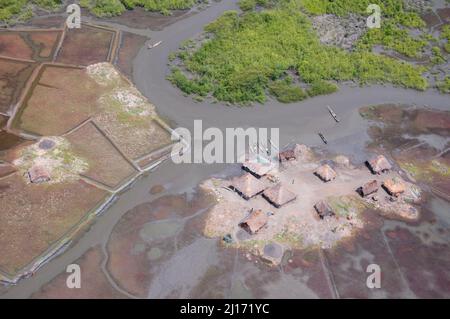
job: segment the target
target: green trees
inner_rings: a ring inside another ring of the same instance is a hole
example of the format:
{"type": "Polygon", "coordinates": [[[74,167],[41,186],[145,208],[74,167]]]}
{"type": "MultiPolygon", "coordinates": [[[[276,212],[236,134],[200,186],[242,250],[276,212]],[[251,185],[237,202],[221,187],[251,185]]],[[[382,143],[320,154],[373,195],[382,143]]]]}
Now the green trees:
{"type": "Polygon", "coordinates": [[[119,15],[123,13],[126,9],[122,2],[119,0],[80,0],[80,6],[87,8],[91,11],[90,12],[100,17],[109,17],[119,15]]]}
{"type": "Polygon", "coordinates": [[[32,14],[32,5],[49,10],[53,10],[58,8],[61,4],[63,0],[33,0],[29,1],[25,0],[0,0],[0,22],[4,22],[8,23],[15,19],[20,21],[25,20],[31,18],[32,14]]]}
{"type": "MultiPolygon", "coordinates": [[[[189,9],[197,3],[205,2],[208,0],[80,0],[80,6],[88,9],[93,14],[100,17],[108,17],[120,15],[128,9],[132,9],[138,6],[142,7],[150,11],[158,11],[164,14],[170,14],[171,10],[180,9],[189,9]]],[[[0,21],[9,22],[14,17],[27,16],[32,13],[32,5],[49,10],[57,9],[62,4],[62,0],[0,0],[0,21]]],[[[260,2],[265,0],[256,0],[260,2]]]]}
{"type": "Polygon", "coordinates": [[[119,15],[127,9],[132,9],[138,6],[142,7],[150,11],[158,11],[164,14],[170,14],[170,10],[181,9],[187,9],[193,6],[198,1],[194,0],[81,0],[80,3],[82,6],[90,9],[91,13],[101,17],[119,15]]]}
{"type": "Polygon", "coordinates": [[[205,97],[206,91],[217,99],[231,103],[246,104],[253,102],[264,102],[268,93],[283,102],[299,101],[309,96],[332,93],[338,89],[332,81],[355,81],[362,84],[387,82],[406,87],[422,90],[428,86],[427,82],[421,75],[425,69],[384,56],[375,54],[363,49],[350,52],[331,46],[322,45],[312,27],[309,18],[300,11],[300,5],[305,5],[305,1],[290,1],[284,0],[275,8],[257,12],[248,11],[241,15],[234,11],[226,12],[218,19],[205,27],[206,31],[212,34],[212,38],[206,41],[197,49],[182,48],[177,54],[182,62],[182,68],[174,71],[172,82],[187,94],[197,94],[205,97]],[[305,91],[288,76],[293,70],[297,79],[305,84],[305,91]],[[175,80],[180,78],[184,71],[189,77],[184,76],[183,81],[175,80]],[[202,82],[201,90],[195,87],[202,82]]]}

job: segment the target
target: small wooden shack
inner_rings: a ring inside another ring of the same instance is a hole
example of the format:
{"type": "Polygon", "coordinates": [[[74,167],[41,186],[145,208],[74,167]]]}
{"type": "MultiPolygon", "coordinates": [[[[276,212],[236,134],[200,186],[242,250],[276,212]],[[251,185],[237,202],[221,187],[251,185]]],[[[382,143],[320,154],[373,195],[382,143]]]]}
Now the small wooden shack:
{"type": "Polygon", "coordinates": [[[373,174],[380,174],[389,171],[392,167],[388,160],[387,160],[385,156],[381,155],[377,155],[371,159],[367,162],[373,174]]]}
{"type": "Polygon", "coordinates": [[[249,160],[251,161],[247,161],[242,164],[242,168],[246,171],[252,174],[256,177],[259,178],[266,175],[268,173],[273,169],[274,169],[274,164],[270,162],[266,163],[259,162],[255,160],[255,161],[249,160]]]}
{"type": "Polygon", "coordinates": [[[281,162],[286,162],[291,161],[296,159],[296,154],[294,150],[295,149],[291,149],[283,151],[278,154],[279,160],[281,162]]]}
{"type": "Polygon", "coordinates": [[[321,179],[325,182],[328,182],[336,178],[337,174],[336,173],[328,164],[323,164],[325,165],[320,166],[314,173],[321,179]]]}
{"type": "Polygon", "coordinates": [[[234,190],[239,194],[245,199],[247,200],[263,192],[267,187],[264,183],[256,178],[250,173],[247,173],[239,177],[234,178],[230,186],[230,188],[234,190]]]}
{"type": "Polygon", "coordinates": [[[406,186],[404,182],[399,178],[394,177],[386,180],[383,182],[383,186],[388,193],[392,196],[398,197],[401,194],[405,192],[406,188],[406,186]]]}
{"type": "Polygon", "coordinates": [[[328,204],[328,203],[322,200],[320,201],[314,205],[314,207],[320,218],[322,219],[326,217],[330,217],[335,215],[335,214],[331,208],[328,204]]]}
{"type": "Polygon", "coordinates": [[[241,227],[245,230],[250,234],[255,234],[268,223],[268,216],[260,210],[256,210],[251,212],[239,225],[241,227]]]}
{"type": "Polygon", "coordinates": [[[285,187],[280,183],[268,189],[266,189],[263,193],[263,197],[269,202],[276,207],[279,208],[284,205],[296,199],[297,195],[292,192],[285,187]]]}
{"type": "Polygon", "coordinates": [[[35,183],[35,184],[47,182],[51,179],[50,175],[48,171],[44,166],[40,165],[33,165],[28,171],[28,176],[31,183],[35,183]]]}
{"type": "Polygon", "coordinates": [[[364,185],[359,188],[359,192],[362,197],[366,197],[373,194],[377,192],[379,187],[378,184],[377,180],[373,180],[371,181],[364,184],[364,185]]]}

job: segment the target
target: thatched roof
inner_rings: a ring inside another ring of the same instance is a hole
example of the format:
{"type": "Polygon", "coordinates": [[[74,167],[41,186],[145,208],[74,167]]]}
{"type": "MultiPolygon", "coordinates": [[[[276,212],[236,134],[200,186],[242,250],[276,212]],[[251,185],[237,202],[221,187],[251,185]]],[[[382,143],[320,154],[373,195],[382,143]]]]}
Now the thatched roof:
{"type": "Polygon", "coordinates": [[[291,160],[295,160],[296,158],[296,154],[294,149],[291,149],[283,151],[278,154],[279,160],[281,162],[286,162],[291,160]]]}
{"type": "Polygon", "coordinates": [[[268,218],[267,214],[264,213],[260,210],[256,210],[249,214],[239,225],[244,229],[251,234],[255,234],[263,227],[267,224],[268,218]]]}
{"type": "Polygon", "coordinates": [[[373,173],[378,174],[390,170],[392,167],[388,160],[382,155],[377,155],[368,161],[368,163],[373,173]]]}
{"type": "Polygon", "coordinates": [[[318,214],[321,219],[322,219],[328,216],[334,216],[335,214],[332,210],[328,203],[322,200],[315,204],[314,207],[318,214]]]}
{"type": "Polygon", "coordinates": [[[406,190],[406,186],[404,182],[399,178],[391,178],[384,181],[383,184],[384,187],[389,194],[393,196],[398,196],[406,190]]]}
{"type": "Polygon", "coordinates": [[[315,172],[316,175],[326,182],[330,181],[336,178],[337,174],[336,173],[328,164],[323,164],[325,165],[320,166],[315,172]]]}
{"type": "Polygon", "coordinates": [[[267,187],[264,183],[256,178],[250,173],[247,173],[239,177],[234,178],[230,186],[233,189],[237,192],[244,198],[248,200],[249,199],[263,192],[267,187]]]}
{"type": "Polygon", "coordinates": [[[378,190],[378,184],[377,180],[373,180],[371,181],[366,183],[360,188],[360,192],[363,197],[365,197],[377,192],[378,190]]]}
{"type": "Polygon", "coordinates": [[[28,171],[28,175],[31,183],[41,183],[49,181],[51,179],[50,175],[48,171],[44,166],[40,165],[33,165],[28,171]]]}
{"type": "Polygon", "coordinates": [[[268,189],[266,189],[263,193],[263,197],[267,199],[273,205],[278,208],[296,199],[297,195],[292,192],[285,187],[280,183],[268,189]]]}
{"type": "Polygon", "coordinates": [[[270,162],[266,163],[262,163],[257,161],[258,160],[251,160],[247,161],[242,164],[242,168],[250,173],[251,173],[258,178],[263,176],[270,172],[274,167],[274,164],[270,162]]]}

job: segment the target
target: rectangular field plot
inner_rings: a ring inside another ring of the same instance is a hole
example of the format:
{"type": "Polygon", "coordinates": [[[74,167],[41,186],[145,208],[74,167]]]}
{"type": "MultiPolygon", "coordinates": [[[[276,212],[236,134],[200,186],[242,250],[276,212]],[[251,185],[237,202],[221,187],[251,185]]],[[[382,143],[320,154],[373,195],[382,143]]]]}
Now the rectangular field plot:
{"type": "Polygon", "coordinates": [[[21,59],[40,61],[48,61],[52,60],[54,54],[57,46],[62,35],[62,30],[31,30],[29,31],[4,31],[0,32],[0,55],[12,58],[21,59]]]}
{"type": "Polygon", "coordinates": [[[36,65],[32,63],[22,62],[5,59],[0,59],[0,113],[9,114],[17,101],[29,77],[33,71],[36,65]]]}
{"type": "Polygon", "coordinates": [[[137,172],[134,168],[119,152],[114,146],[96,127],[93,123],[90,122],[68,135],[67,138],[71,143],[75,153],[86,159],[89,164],[89,170],[84,175],[89,178],[113,188],[117,187],[120,183],[129,178],[137,172]]]}
{"type": "Polygon", "coordinates": [[[56,60],[61,63],[86,66],[95,63],[107,61],[109,57],[110,49],[116,32],[100,28],[84,25],[79,29],[69,29],[67,30],[59,53],[56,60]]]}
{"type": "Polygon", "coordinates": [[[117,55],[116,62],[115,62],[118,67],[126,76],[130,78],[132,77],[133,69],[132,63],[137,54],[147,39],[146,37],[126,32],[121,32],[121,41],[120,48],[117,55]]]}
{"type": "Polygon", "coordinates": [[[0,217],[0,246],[2,250],[0,257],[0,270],[9,274],[13,275],[29,264],[36,258],[47,251],[50,247],[61,239],[72,229],[82,221],[84,217],[99,205],[109,193],[86,183],[81,180],[59,184],[26,184],[24,178],[18,174],[10,176],[0,180],[0,195],[2,207],[0,217]]]}
{"type": "Polygon", "coordinates": [[[101,88],[100,86],[87,76],[84,69],[74,68],[66,68],[48,65],[43,67],[37,80],[15,121],[14,126],[19,129],[28,132],[39,135],[55,136],[64,134],[89,118],[101,88]]]}
{"type": "Polygon", "coordinates": [[[108,136],[114,141],[127,157],[133,160],[137,160],[159,149],[172,143],[170,133],[158,123],[158,121],[148,117],[140,118],[137,116],[128,116],[126,121],[120,117],[122,114],[110,113],[103,113],[95,117],[95,121],[103,131],[108,132],[108,136]]]}

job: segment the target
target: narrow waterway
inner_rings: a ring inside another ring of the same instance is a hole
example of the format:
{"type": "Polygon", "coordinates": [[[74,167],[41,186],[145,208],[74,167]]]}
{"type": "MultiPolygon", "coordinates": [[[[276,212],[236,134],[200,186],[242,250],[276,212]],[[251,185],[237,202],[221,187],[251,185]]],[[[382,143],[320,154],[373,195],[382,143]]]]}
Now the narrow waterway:
{"type": "MultiPolygon", "coordinates": [[[[156,106],[162,116],[173,121],[176,125],[192,129],[194,120],[203,119],[203,128],[212,127],[224,128],[231,127],[280,127],[280,145],[295,141],[311,145],[322,145],[317,133],[322,132],[329,141],[328,148],[332,151],[358,154],[358,149],[362,149],[367,140],[367,123],[358,114],[358,108],[365,105],[391,103],[396,103],[450,110],[448,95],[443,95],[434,90],[420,92],[387,86],[356,87],[344,86],[335,94],[313,98],[300,103],[284,104],[271,100],[264,105],[255,105],[251,107],[230,107],[219,103],[213,104],[206,101],[201,103],[194,102],[190,97],[186,97],[165,79],[168,74],[167,57],[169,53],[176,50],[182,41],[193,37],[202,32],[203,26],[218,17],[226,10],[237,9],[236,0],[222,0],[206,9],[173,24],[158,32],[140,29],[139,33],[151,37],[151,42],[163,41],[161,45],[151,50],[143,46],[134,62],[134,81],[137,86],[156,106]],[[327,112],[326,105],[331,105],[342,120],[337,125],[327,112]]],[[[155,171],[141,178],[127,191],[99,218],[79,241],[75,243],[63,254],[42,267],[33,277],[20,281],[17,285],[6,290],[0,298],[26,298],[65,269],[67,265],[80,257],[90,248],[98,244],[105,245],[114,226],[125,212],[142,203],[151,201],[158,196],[149,194],[150,188],[155,185],[164,185],[168,193],[174,194],[192,191],[200,181],[213,174],[218,174],[228,168],[226,165],[176,165],[167,161],[155,171]]],[[[119,26],[109,22],[109,26],[119,26]]],[[[138,31],[126,28],[129,32],[138,31]]]]}

